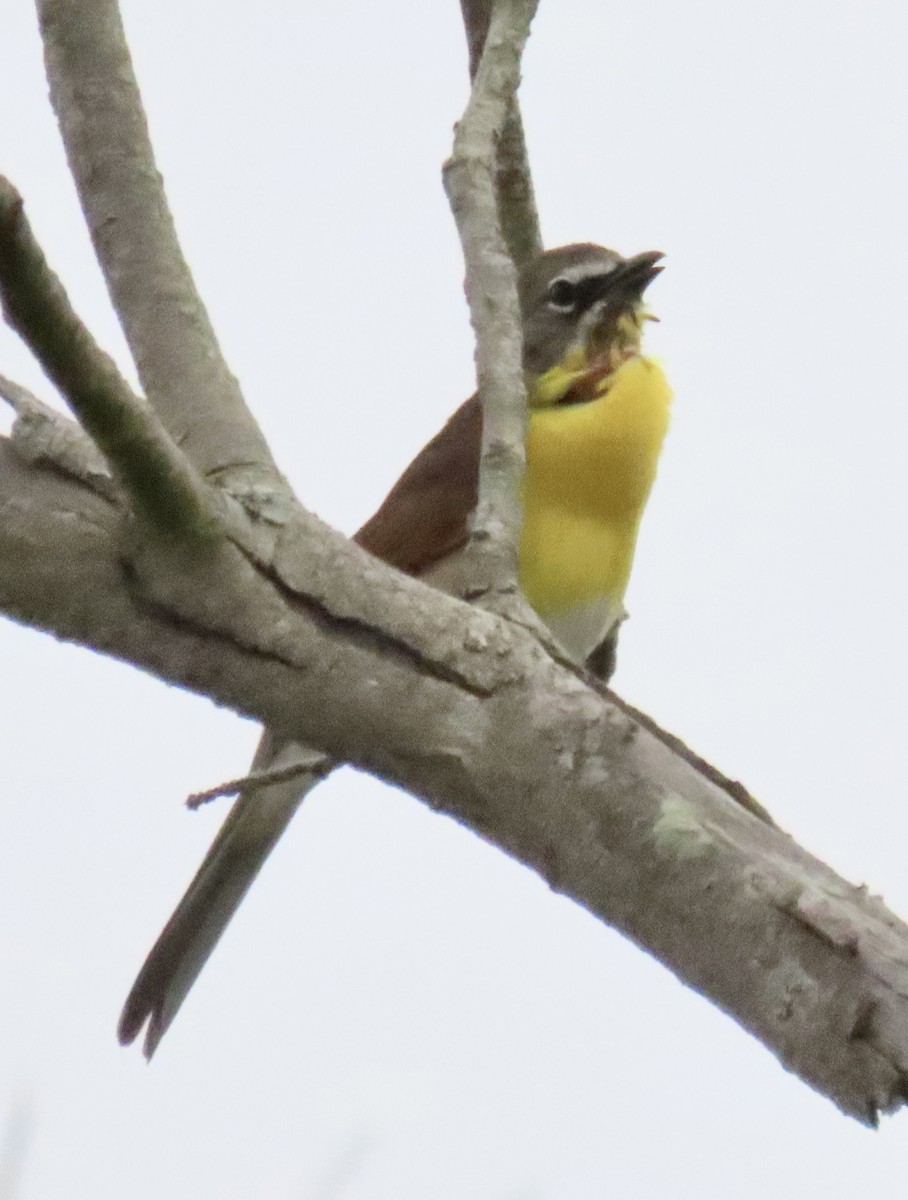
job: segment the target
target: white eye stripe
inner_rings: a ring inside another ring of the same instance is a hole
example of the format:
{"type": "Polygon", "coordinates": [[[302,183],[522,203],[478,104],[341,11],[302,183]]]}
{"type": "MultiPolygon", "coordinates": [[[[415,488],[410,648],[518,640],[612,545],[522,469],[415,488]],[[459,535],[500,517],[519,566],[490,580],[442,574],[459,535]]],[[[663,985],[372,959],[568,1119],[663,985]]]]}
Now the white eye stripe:
{"type": "Polygon", "coordinates": [[[564,315],[571,314],[588,308],[591,302],[600,294],[605,278],[616,270],[623,260],[618,259],[584,263],[565,270],[549,283],[544,294],[544,302],[549,309],[564,315]]]}
{"type": "Polygon", "coordinates": [[[600,277],[614,271],[622,260],[603,260],[589,261],[567,268],[561,272],[558,278],[576,285],[591,277],[600,277]]]}
{"type": "Polygon", "coordinates": [[[623,261],[620,257],[613,260],[604,259],[583,262],[566,268],[548,284],[544,296],[545,307],[562,314],[568,314],[574,311],[583,301],[586,290],[584,284],[611,274],[623,261]]]}

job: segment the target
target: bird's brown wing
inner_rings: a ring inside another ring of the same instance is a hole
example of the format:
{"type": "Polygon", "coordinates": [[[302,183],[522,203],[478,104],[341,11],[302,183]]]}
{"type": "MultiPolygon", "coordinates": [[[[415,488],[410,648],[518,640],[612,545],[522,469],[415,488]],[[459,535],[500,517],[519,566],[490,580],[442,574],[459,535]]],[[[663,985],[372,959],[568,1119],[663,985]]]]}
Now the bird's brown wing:
{"type": "Polygon", "coordinates": [[[354,537],[356,542],[375,556],[409,574],[420,575],[440,560],[466,544],[469,518],[476,505],[482,428],[481,404],[475,394],[463,404],[406,469],[376,512],[354,537]]]}

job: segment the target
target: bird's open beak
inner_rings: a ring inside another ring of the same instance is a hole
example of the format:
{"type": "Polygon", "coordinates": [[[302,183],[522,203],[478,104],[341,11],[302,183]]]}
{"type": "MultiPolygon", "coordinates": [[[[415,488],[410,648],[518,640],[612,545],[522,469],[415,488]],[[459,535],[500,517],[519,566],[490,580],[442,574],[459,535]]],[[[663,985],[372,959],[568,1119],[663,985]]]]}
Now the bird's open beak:
{"type": "Polygon", "coordinates": [[[585,343],[588,356],[597,359],[605,352],[621,347],[627,341],[638,343],[644,309],[641,302],[644,291],[663,269],[660,263],[664,256],[660,251],[647,251],[625,260],[602,279],[598,297],[590,307],[582,325],[581,336],[585,343]]]}
{"type": "Polygon", "coordinates": [[[664,257],[664,253],[657,251],[647,251],[631,257],[615,269],[607,278],[606,288],[603,294],[604,299],[623,299],[629,302],[640,298],[647,287],[664,270],[659,264],[664,257]]]}

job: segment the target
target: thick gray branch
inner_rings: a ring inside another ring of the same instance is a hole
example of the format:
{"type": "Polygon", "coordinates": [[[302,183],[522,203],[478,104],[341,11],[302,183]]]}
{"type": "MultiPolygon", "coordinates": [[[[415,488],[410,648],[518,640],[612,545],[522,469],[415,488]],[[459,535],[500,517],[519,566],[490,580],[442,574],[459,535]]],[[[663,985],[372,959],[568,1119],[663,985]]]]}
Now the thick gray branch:
{"type": "Polygon", "coordinates": [[[487,559],[493,588],[501,592],[515,587],[522,512],[519,488],[525,466],[526,401],[522,365],[522,335],[516,271],[500,229],[496,183],[496,147],[513,104],[520,76],[520,60],[538,0],[494,0],[491,19],[467,107],[457,128],[452,155],[445,168],[445,184],[463,247],[466,266],[466,289],[476,341],[477,376],[483,408],[483,430],[478,503],[473,520],[474,543],[487,559]]]}
{"type": "Polygon", "coordinates": [[[212,524],[205,487],[182,453],[175,446],[156,415],[144,400],[134,395],[109,356],[100,349],[71,306],[62,285],[47,264],[25,216],[21,198],[9,182],[0,175],[0,295],[5,319],[28,345],[122,483],[135,510],[161,532],[194,536],[206,532],[212,524]]]}
{"type": "Polygon", "coordinates": [[[778,830],[745,812],[700,772],[545,651],[527,632],[401,577],[317,524],[256,548],[257,528],[250,525],[246,547],[177,562],[171,554],[124,569],[117,508],[85,488],[19,460],[9,442],[0,440],[0,612],[126,660],[266,723],[269,727],[388,778],[479,833],[642,945],[771,1048],[786,1066],[864,1122],[903,1104],[908,1083],[908,929],[875,898],[845,882],[778,830]]]}
{"type": "Polygon", "coordinates": [[[150,142],[146,120],[115,0],[37,0],[52,100],[92,240],[147,397],[176,442],[204,474],[237,470],[244,479],[269,478],[276,475],[269,449],[230,372],[182,254],[150,142]]]}

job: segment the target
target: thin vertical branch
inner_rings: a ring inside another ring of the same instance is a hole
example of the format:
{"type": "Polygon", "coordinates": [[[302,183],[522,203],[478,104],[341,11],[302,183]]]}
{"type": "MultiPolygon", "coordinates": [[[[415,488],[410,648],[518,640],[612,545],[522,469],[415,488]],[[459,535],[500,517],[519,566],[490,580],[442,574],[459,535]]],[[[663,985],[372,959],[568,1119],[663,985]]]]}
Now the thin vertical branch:
{"type": "Polygon", "coordinates": [[[463,247],[466,266],[466,289],[476,340],[477,375],[483,407],[483,432],[478,503],[473,526],[474,547],[481,551],[488,571],[487,585],[494,594],[515,590],[518,548],[522,516],[519,488],[525,465],[526,408],[522,364],[522,335],[516,271],[501,231],[496,183],[496,150],[513,104],[520,77],[520,60],[538,0],[495,0],[467,108],[456,130],[452,156],[444,171],[445,184],[463,247]]]}
{"type": "MultiPolygon", "coordinates": [[[[519,103],[515,95],[512,102],[496,148],[496,190],[501,228],[512,258],[519,269],[541,252],[543,246],[519,103]]],[[[475,78],[491,20],[492,0],[460,0],[467,39],[471,80],[475,78]]]]}

